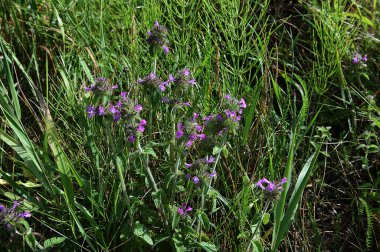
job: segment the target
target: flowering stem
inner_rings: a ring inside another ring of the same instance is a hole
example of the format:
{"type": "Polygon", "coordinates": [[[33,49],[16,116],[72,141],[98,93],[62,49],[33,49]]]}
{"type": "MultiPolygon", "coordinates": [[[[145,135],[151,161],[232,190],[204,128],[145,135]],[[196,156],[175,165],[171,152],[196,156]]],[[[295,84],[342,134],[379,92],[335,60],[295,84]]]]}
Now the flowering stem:
{"type": "MultiPolygon", "coordinates": [[[[121,184],[121,186],[124,196],[125,197],[128,210],[128,214],[130,219],[130,226],[133,227],[133,216],[131,210],[131,206],[128,193],[127,192],[126,186],[124,180],[124,178],[120,163],[121,163],[121,160],[116,160],[116,165],[118,172],[119,177],[121,184]]],[[[119,159],[118,156],[117,159],[119,159]]]]}
{"type": "MultiPolygon", "coordinates": [[[[149,158],[148,154],[145,154],[144,163],[145,172],[147,173],[150,183],[156,193],[160,192],[159,191],[156,183],[149,167],[149,158]]],[[[167,217],[161,199],[160,202],[157,206],[156,204],[156,206],[158,210],[161,210],[163,219],[168,233],[171,235],[171,231],[167,217]]],[[[140,154],[143,155],[143,150],[140,144],[139,138],[138,136],[137,143],[137,144],[140,154]]]]}
{"type": "MultiPolygon", "coordinates": [[[[116,166],[118,173],[120,181],[120,185],[124,196],[125,198],[128,210],[128,214],[130,219],[130,224],[132,228],[133,226],[133,218],[131,208],[131,206],[124,179],[122,168],[121,166],[122,162],[119,157],[116,157],[116,161],[114,158],[113,161],[115,166],[116,166]]],[[[108,139],[108,140],[111,144],[110,145],[114,154],[115,150],[114,146],[115,146],[112,135],[111,131],[111,127],[112,126],[108,125],[110,127],[106,127],[106,132],[108,139]]]]}
{"type": "MultiPolygon", "coordinates": [[[[201,212],[203,212],[205,200],[205,194],[207,194],[210,189],[212,180],[213,179],[211,176],[210,181],[206,192],[204,185],[202,188],[201,201],[201,212]]],[[[217,164],[219,160],[221,155],[221,151],[219,151],[217,155],[216,159],[213,165],[212,172],[213,173],[215,172],[217,164]]],[[[226,131],[223,133],[223,137],[221,141],[221,149],[224,146],[227,138],[228,131],[226,131]]],[[[198,222],[199,241],[200,243],[201,241],[202,236],[201,227],[201,221],[198,222]]]]}
{"type": "MultiPolygon", "coordinates": [[[[221,150],[217,155],[216,159],[213,165],[212,172],[213,173],[215,173],[217,164],[219,160],[221,155],[221,150]]],[[[223,137],[221,143],[221,147],[222,149],[224,145],[225,145],[228,133],[227,130],[225,133],[224,131],[223,137]]],[[[213,178],[214,177],[211,177],[207,192],[208,194],[209,189],[210,189],[213,178]]]]}
{"type": "Polygon", "coordinates": [[[139,140],[139,138],[137,143],[139,151],[141,155],[145,156],[144,161],[144,165],[145,171],[147,174],[150,182],[155,192],[158,192],[158,188],[153,176],[149,167],[149,156],[147,154],[143,154],[143,148],[142,150],[139,140]]]}
{"type": "Polygon", "coordinates": [[[174,113],[172,113],[172,119],[173,117],[172,126],[172,139],[170,143],[170,148],[171,146],[170,153],[170,158],[171,162],[174,162],[175,156],[176,132],[176,109],[174,109],[174,113]]]}
{"type": "Polygon", "coordinates": [[[253,233],[252,238],[250,241],[246,250],[246,252],[250,251],[250,247],[253,241],[254,241],[255,235],[258,230],[258,229],[261,224],[263,220],[263,217],[265,213],[266,213],[271,202],[272,201],[267,200],[266,204],[264,208],[264,214],[263,213],[262,215],[259,222],[256,227],[253,233]]]}
{"type": "Polygon", "coordinates": [[[181,163],[181,159],[179,156],[178,158],[174,168],[174,174],[173,183],[173,187],[171,193],[171,204],[174,205],[174,202],[176,187],[178,175],[178,170],[181,163]]]}
{"type": "Polygon", "coordinates": [[[153,73],[156,74],[157,59],[157,55],[154,55],[153,64],[153,73]]]}

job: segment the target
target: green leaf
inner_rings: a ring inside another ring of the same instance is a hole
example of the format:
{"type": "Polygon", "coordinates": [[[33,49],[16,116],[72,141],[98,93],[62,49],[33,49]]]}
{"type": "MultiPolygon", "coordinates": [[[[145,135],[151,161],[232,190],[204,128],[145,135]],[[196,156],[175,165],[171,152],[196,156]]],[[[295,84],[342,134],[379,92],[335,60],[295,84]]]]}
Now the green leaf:
{"type": "Polygon", "coordinates": [[[177,252],[186,252],[186,249],[182,241],[181,241],[180,237],[178,238],[177,239],[178,235],[179,234],[175,234],[173,238],[172,239],[173,242],[175,246],[175,248],[177,252]]]}
{"type": "Polygon", "coordinates": [[[270,218],[270,214],[269,213],[265,213],[263,216],[263,224],[266,225],[269,223],[270,218]]]}
{"type": "Polygon", "coordinates": [[[44,241],[44,249],[47,249],[55,246],[63,242],[67,238],[63,237],[53,237],[44,241]]]}
{"type": "Polygon", "coordinates": [[[206,213],[204,212],[202,212],[201,215],[202,221],[206,230],[209,231],[210,229],[210,221],[206,213]]]}
{"type": "Polygon", "coordinates": [[[148,146],[144,148],[142,153],[145,154],[150,155],[157,159],[158,157],[152,147],[148,146]]]}
{"type": "Polygon", "coordinates": [[[30,233],[30,234],[24,236],[24,238],[28,246],[34,251],[36,250],[37,243],[35,238],[34,235],[30,233]]]}
{"type": "Polygon", "coordinates": [[[210,252],[214,252],[218,250],[216,246],[214,244],[206,242],[200,242],[199,244],[205,251],[210,252]]]}
{"type": "Polygon", "coordinates": [[[140,222],[136,222],[135,225],[134,231],[134,235],[138,237],[147,243],[147,244],[152,245],[153,245],[153,241],[151,237],[148,232],[147,228],[142,224],[140,222]]]}
{"type": "Polygon", "coordinates": [[[28,188],[32,188],[41,187],[41,184],[37,184],[30,181],[25,182],[25,183],[21,181],[17,181],[16,183],[23,186],[28,188]]]}
{"type": "Polygon", "coordinates": [[[316,163],[317,159],[320,149],[320,145],[316,152],[311,155],[303,167],[299,175],[295,186],[287,207],[284,217],[280,221],[279,226],[279,230],[276,238],[272,244],[272,251],[276,251],[281,242],[283,237],[286,233],[289,228],[295,214],[298,208],[298,204],[302,196],[304,190],[306,186],[308,180],[311,174],[312,169],[316,163]]]}
{"type": "Polygon", "coordinates": [[[215,146],[213,149],[213,155],[215,155],[219,154],[222,150],[224,148],[218,147],[220,146],[215,146]]]}
{"type": "Polygon", "coordinates": [[[262,246],[261,242],[257,240],[253,240],[252,243],[253,250],[251,251],[258,252],[264,252],[263,246],[262,246]]]}

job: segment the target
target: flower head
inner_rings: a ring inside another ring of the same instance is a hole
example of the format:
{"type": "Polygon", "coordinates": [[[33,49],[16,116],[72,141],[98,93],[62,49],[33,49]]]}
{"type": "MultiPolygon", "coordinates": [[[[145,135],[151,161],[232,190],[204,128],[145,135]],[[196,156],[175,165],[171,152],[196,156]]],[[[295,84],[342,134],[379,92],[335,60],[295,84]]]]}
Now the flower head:
{"type": "Polygon", "coordinates": [[[180,204],[182,205],[178,207],[177,211],[180,215],[184,215],[191,211],[192,211],[192,207],[189,205],[185,203],[182,203],[184,204],[180,204]]]}
{"type": "Polygon", "coordinates": [[[367,59],[367,55],[362,56],[362,55],[357,52],[356,52],[353,57],[352,62],[354,64],[358,64],[360,62],[367,62],[368,58],[367,59]]]}
{"type": "Polygon", "coordinates": [[[99,106],[98,111],[98,115],[102,115],[100,116],[105,115],[105,108],[103,106],[99,106]]]}
{"type": "Polygon", "coordinates": [[[214,162],[214,157],[212,156],[205,158],[205,160],[204,160],[206,164],[210,164],[214,162]]]}
{"type": "Polygon", "coordinates": [[[96,115],[96,108],[95,108],[91,106],[87,106],[87,109],[88,117],[91,118],[95,115],[96,115]]]}
{"type": "Polygon", "coordinates": [[[198,184],[200,180],[199,179],[197,176],[194,176],[193,179],[194,184],[198,184]]]}
{"type": "Polygon", "coordinates": [[[128,136],[128,140],[130,143],[134,143],[136,139],[136,137],[132,134],[130,134],[129,138],[128,136]]]}
{"type": "Polygon", "coordinates": [[[17,208],[20,204],[20,202],[14,200],[12,208],[7,208],[7,207],[1,204],[0,205],[0,222],[4,224],[6,224],[5,225],[7,229],[11,229],[11,227],[17,225],[18,222],[23,219],[31,217],[31,213],[27,211],[21,212],[17,211],[17,208]]]}
{"type": "Polygon", "coordinates": [[[128,100],[127,99],[126,94],[127,96],[127,92],[121,92],[121,96],[124,101],[128,100]]]}
{"type": "Polygon", "coordinates": [[[134,109],[136,112],[140,112],[143,108],[142,105],[138,104],[134,107],[134,109]]]}
{"type": "Polygon", "coordinates": [[[169,51],[169,49],[166,44],[168,43],[168,33],[166,27],[159,24],[160,23],[156,20],[154,23],[154,26],[152,30],[148,30],[147,35],[148,37],[146,41],[147,41],[147,43],[153,47],[157,48],[160,47],[161,47],[166,55],[169,51]]]}
{"type": "Polygon", "coordinates": [[[275,200],[279,199],[280,193],[282,190],[282,185],[287,182],[287,178],[285,177],[279,182],[272,182],[268,180],[264,177],[256,183],[256,186],[261,187],[259,188],[263,189],[265,195],[268,199],[275,200]]]}
{"type": "Polygon", "coordinates": [[[192,167],[193,165],[194,164],[185,163],[185,167],[188,168],[192,167]]]}
{"type": "Polygon", "coordinates": [[[216,172],[215,171],[211,173],[210,172],[209,177],[214,178],[212,177],[216,177],[216,172]]]}

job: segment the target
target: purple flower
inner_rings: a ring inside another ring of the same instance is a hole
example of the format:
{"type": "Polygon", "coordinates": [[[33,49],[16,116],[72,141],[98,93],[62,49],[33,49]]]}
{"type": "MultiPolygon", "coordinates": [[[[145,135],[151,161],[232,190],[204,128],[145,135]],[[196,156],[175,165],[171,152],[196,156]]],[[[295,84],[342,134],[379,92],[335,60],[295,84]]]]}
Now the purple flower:
{"type": "Polygon", "coordinates": [[[211,157],[206,157],[204,160],[204,161],[206,164],[210,164],[214,162],[214,160],[215,160],[213,156],[209,156],[211,157]]]}
{"type": "Polygon", "coordinates": [[[281,180],[280,185],[281,185],[287,182],[287,178],[285,177],[281,180]]]}
{"type": "Polygon", "coordinates": [[[223,121],[223,116],[219,113],[218,113],[215,118],[217,119],[215,120],[222,121],[223,121]]]}
{"type": "Polygon", "coordinates": [[[186,106],[190,106],[191,105],[190,101],[184,103],[181,105],[186,106]]]}
{"type": "Polygon", "coordinates": [[[190,141],[194,141],[196,139],[197,135],[195,134],[191,134],[190,133],[189,138],[190,141]]]}
{"type": "Polygon", "coordinates": [[[365,55],[362,57],[362,61],[367,62],[367,55],[365,55]]]}
{"type": "Polygon", "coordinates": [[[120,113],[115,113],[114,116],[114,122],[118,122],[121,118],[121,117],[120,113]]]}
{"type": "Polygon", "coordinates": [[[120,109],[121,109],[122,105],[121,101],[118,101],[115,106],[116,107],[120,109]]]}
{"type": "Polygon", "coordinates": [[[154,27],[157,28],[159,27],[159,22],[156,20],[154,24],[154,27]]]}
{"type": "Polygon", "coordinates": [[[274,190],[276,185],[274,183],[270,182],[267,187],[266,190],[270,191],[268,192],[273,192],[273,190],[274,190]]]}
{"type": "Polygon", "coordinates": [[[166,90],[165,83],[164,82],[159,85],[159,89],[163,92],[166,90]]]}
{"type": "Polygon", "coordinates": [[[169,78],[168,78],[167,82],[173,82],[174,80],[174,78],[172,74],[169,74],[169,78]]]}
{"type": "Polygon", "coordinates": [[[186,144],[185,146],[188,148],[190,148],[192,146],[193,142],[194,141],[189,140],[186,144]]]}
{"type": "Polygon", "coordinates": [[[184,127],[182,122],[181,122],[177,124],[178,129],[184,131],[184,127]]]}
{"type": "Polygon", "coordinates": [[[256,185],[265,190],[266,189],[263,185],[263,183],[269,184],[272,183],[265,178],[263,178],[257,182],[256,185]]]}
{"type": "Polygon", "coordinates": [[[358,56],[356,56],[354,57],[352,62],[354,63],[352,64],[356,64],[360,61],[358,56]]]}
{"type": "Polygon", "coordinates": [[[239,102],[240,107],[242,108],[246,108],[247,107],[246,104],[245,100],[242,98],[241,99],[239,102]]]}
{"type": "Polygon", "coordinates": [[[126,94],[127,96],[127,92],[121,92],[121,96],[124,101],[128,100],[127,99],[126,94]]]}
{"type": "Polygon", "coordinates": [[[196,125],[195,127],[197,131],[198,132],[202,132],[203,130],[203,126],[199,125],[196,125]]]}
{"type": "Polygon", "coordinates": [[[193,120],[195,123],[196,120],[199,116],[199,114],[194,112],[193,115],[193,120]]]}
{"type": "Polygon", "coordinates": [[[186,76],[190,76],[190,70],[188,69],[184,69],[182,72],[183,75],[186,76]]]}
{"type": "Polygon", "coordinates": [[[192,167],[193,165],[194,164],[185,163],[185,167],[188,168],[192,167]]]}
{"type": "Polygon", "coordinates": [[[140,121],[140,125],[145,126],[147,123],[148,122],[144,119],[143,119],[140,121]]]}
{"type": "Polygon", "coordinates": [[[209,116],[204,117],[203,120],[204,121],[210,121],[213,117],[213,115],[209,115],[209,116]]]}
{"type": "Polygon", "coordinates": [[[223,97],[227,100],[231,100],[230,94],[229,96],[228,94],[223,97]]]}
{"type": "Polygon", "coordinates": [[[20,217],[21,218],[27,218],[31,217],[31,216],[30,212],[26,211],[19,215],[20,217]]]}
{"type": "Polygon", "coordinates": [[[180,215],[183,215],[187,213],[188,212],[192,211],[192,207],[189,205],[185,203],[183,203],[177,210],[180,215]]]}
{"type": "Polygon", "coordinates": [[[136,112],[140,112],[143,108],[142,105],[139,104],[135,106],[134,109],[136,112]]]}
{"type": "Polygon", "coordinates": [[[169,48],[165,45],[162,46],[162,47],[165,54],[168,54],[169,52],[169,48]]]}
{"type": "Polygon", "coordinates": [[[87,106],[87,109],[88,117],[91,118],[95,115],[96,115],[96,108],[95,108],[91,106],[87,106]]]}
{"type": "Polygon", "coordinates": [[[156,74],[153,72],[152,72],[149,74],[149,78],[152,79],[156,78],[156,74]]]}
{"type": "Polygon", "coordinates": [[[112,105],[111,105],[108,109],[112,114],[116,114],[120,112],[116,109],[116,107],[112,105]]]}
{"type": "Polygon", "coordinates": [[[139,125],[136,130],[139,132],[144,132],[145,128],[143,125],[139,125]]]}
{"type": "Polygon", "coordinates": [[[145,126],[147,123],[148,122],[144,119],[142,119],[139,124],[136,130],[139,132],[144,132],[145,128],[145,126]]]}
{"type": "Polygon", "coordinates": [[[85,86],[84,88],[86,92],[90,92],[92,89],[92,88],[85,86]]]}
{"type": "Polygon", "coordinates": [[[265,178],[263,178],[256,183],[256,187],[257,186],[264,190],[264,191],[273,192],[278,189],[279,190],[281,190],[281,185],[282,185],[287,182],[287,178],[285,177],[280,181],[282,182],[277,183],[277,184],[268,180],[265,178]],[[267,184],[267,186],[266,187],[262,184],[267,184]]]}
{"type": "Polygon", "coordinates": [[[190,180],[191,179],[191,175],[189,174],[185,174],[185,178],[186,180],[190,180]]]}
{"type": "Polygon", "coordinates": [[[12,209],[11,207],[10,211],[13,211],[17,208],[16,207],[20,205],[20,202],[16,201],[14,201],[13,204],[12,209]]]}
{"type": "Polygon", "coordinates": [[[176,137],[177,139],[181,138],[184,134],[185,133],[181,130],[177,130],[176,133],[176,137]]]}
{"type": "Polygon", "coordinates": [[[98,110],[98,114],[101,115],[105,115],[105,108],[103,106],[99,106],[98,110]]]}
{"type": "Polygon", "coordinates": [[[206,135],[204,134],[199,134],[198,133],[197,138],[202,141],[206,139],[206,135]]]}
{"type": "Polygon", "coordinates": [[[184,215],[185,213],[184,209],[180,207],[178,207],[178,210],[177,210],[180,215],[184,215]]]}
{"type": "Polygon", "coordinates": [[[199,182],[199,178],[196,176],[194,176],[193,179],[194,184],[198,184],[199,182]]]}
{"type": "Polygon", "coordinates": [[[131,144],[132,143],[136,140],[136,137],[132,134],[130,134],[129,138],[128,136],[128,140],[131,144]]]}
{"type": "Polygon", "coordinates": [[[196,81],[194,78],[190,80],[189,79],[188,84],[193,85],[195,85],[196,81]]]}
{"type": "Polygon", "coordinates": [[[7,207],[1,204],[0,205],[0,222],[4,223],[6,228],[9,230],[18,223],[22,219],[31,217],[31,213],[27,211],[23,212],[19,212],[15,210],[20,204],[20,202],[14,200],[13,205],[11,208],[7,208],[7,207]]]}
{"type": "Polygon", "coordinates": [[[210,174],[209,173],[209,177],[214,178],[212,177],[216,177],[216,172],[215,171],[213,172],[210,174]]]}

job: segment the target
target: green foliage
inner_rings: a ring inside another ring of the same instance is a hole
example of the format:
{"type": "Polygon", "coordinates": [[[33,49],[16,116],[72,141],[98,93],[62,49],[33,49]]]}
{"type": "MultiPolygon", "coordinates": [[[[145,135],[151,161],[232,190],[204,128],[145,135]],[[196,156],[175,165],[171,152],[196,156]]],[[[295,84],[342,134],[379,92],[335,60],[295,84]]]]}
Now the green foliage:
{"type": "Polygon", "coordinates": [[[244,251],[285,250],[287,242],[298,250],[349,250],[356,248],[377,249],[377,212],[380,207],[379,135],[380,123],[379,94],[379,48],[380,14],[377,1],[342,0],[338,1],[256,1],[221,0],[213,1],[138,1],[24,1],[0,1],[0,202],[21,198],[33,217],[21,223],[22,232],[9,242],[10,233],[5,233],[3,245],[10,251],[23,249],[27,246],[34,250],[135,251],[199,250],[210,251],[244,251]],[[228,134],[222,134],[209,144],[186,150],[183,140],[175,138],[178,125],[198,112],[202,118],[213,113],[225,113],[225,98],[227,94],[233,97],[244,97],[247,104],[239,124],[228,134]],[[148,121],[145,132],[136,136],[136,142],[130,143],[127,125],[100,117],[87,118],[87,105],[115,103],[122,91],[126,91],[131,101],[144,104],[140,116],[148,121]],[[163,80],[184,68],[190,69],[197,84],[187,90],[169,89],[163,94],[138,85],[136,81],[153,72],[163,80]],[[163,55],[161,48],[152,49],[146,42],[148,29],[152,29],[155,20],[168,28],[169,55],[163,55]],[[280,197],[269,199],[255,183],[263,176],[272,181],[286,177],[280,197]],[[103,97],[84,92],[84,86],[89,86],[100,76],[106,77],[119,88],[103,97]],[[172,106],[160,100],[165,97],[192,102],[190,107],[172,106]],[[185,163],[192,163],[211,156],[215,157],[214,164],[185,168],[185,163]],[[337,218],[347,225],[346,233],[329,234],[337,218]],[[352,64],[355,53],[368,54],[368,61],[352,64]],[[184,178],[187,173],[200,179],[198,185],[184,178]],[[194,209],[185,212],[189,204],[194,209]]]}

